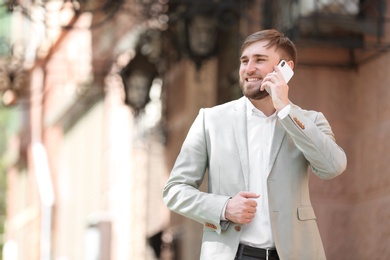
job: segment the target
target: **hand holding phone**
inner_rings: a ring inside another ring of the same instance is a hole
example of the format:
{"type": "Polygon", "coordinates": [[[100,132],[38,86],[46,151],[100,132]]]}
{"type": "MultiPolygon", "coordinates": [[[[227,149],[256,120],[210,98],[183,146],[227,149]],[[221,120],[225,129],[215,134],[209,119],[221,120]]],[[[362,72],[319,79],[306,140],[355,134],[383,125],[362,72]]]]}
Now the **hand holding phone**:
{"type": "MultiPolygon", "coordinates": [[[[288,83],[290,79],[291,79],[294,74],[293,70],[290,67],[285,60],[281,60],[277,66],[281,72],[283,76],[286,83],[288,83]]],[[[268,86],[266,86],[265,89],[269,94],[270,96],[271,94],[271,92],[268,86]]],[[[276,71],[273,72],[276,73],[276,71]]]]}

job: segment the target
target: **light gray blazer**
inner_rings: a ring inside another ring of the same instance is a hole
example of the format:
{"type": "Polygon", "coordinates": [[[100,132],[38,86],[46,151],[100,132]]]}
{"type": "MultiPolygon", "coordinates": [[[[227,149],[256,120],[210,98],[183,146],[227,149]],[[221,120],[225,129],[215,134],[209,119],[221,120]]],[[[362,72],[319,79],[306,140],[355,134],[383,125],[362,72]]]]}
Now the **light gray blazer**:
{"type": "MultiPolygon", "coordinates": [[[[220,215],[227,200],[241,191],[249,191],[249,168],[247,138],[245,97],[234,101],[208,109],[201,109],[189,131],[173,168],[169,179],[163,191],[163,199],[169,209],[204,225],[201,255],[201,259],[234,259],[240,240],[241,228],[238,224],[220,221],[220,215]],[[205,176],[208,176],[208,192],[200,192],[199,188],[205,176]]],[[[268,179],[268,193],[272,231],[278,253],[281,259],[293,259],[307,260],[326,259],[309,195],[308,182],[308,166],[320,178],[329,179],[341,174],[346,168],[347,161],[345,153],[336,143],[330,125],[322,113],[304,110],[292,104],[291,112],[283,120],[277,119],[269,161],[271,170],[268,179]]]]}

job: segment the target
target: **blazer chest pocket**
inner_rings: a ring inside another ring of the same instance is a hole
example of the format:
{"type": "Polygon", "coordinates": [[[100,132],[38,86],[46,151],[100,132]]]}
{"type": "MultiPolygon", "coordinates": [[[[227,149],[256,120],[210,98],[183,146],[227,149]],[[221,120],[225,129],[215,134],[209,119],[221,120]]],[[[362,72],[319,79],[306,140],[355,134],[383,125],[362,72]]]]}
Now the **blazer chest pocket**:
{"type": "Polygon", "coordinates": [[[309,220],[316,219],[316,218],[313,207],[299,207],[298,210],[298,219],[303,221],[305,220],[309,220]]]}

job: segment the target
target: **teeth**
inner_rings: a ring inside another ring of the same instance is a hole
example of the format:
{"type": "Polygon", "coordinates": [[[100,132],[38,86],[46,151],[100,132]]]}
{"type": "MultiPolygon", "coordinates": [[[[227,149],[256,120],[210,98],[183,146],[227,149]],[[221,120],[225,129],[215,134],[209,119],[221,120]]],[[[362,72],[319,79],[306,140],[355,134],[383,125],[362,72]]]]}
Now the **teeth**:
{"type": "Polygon", "coordinates": [[[257,78],[247,78],[247,81],[250,82],[258,81],[261,79],[257,78]]]}

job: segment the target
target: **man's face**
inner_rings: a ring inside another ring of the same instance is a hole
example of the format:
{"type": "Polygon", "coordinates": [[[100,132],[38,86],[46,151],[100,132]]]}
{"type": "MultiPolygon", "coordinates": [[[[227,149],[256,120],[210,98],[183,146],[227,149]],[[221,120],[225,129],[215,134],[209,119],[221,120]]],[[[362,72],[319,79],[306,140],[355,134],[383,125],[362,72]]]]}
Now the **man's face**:
{"type": "Polygon", "coordinates": [[[280,56],[276,51],[275,47],[265,47],[268,43],[268,41],[261,41],[253,43],[244,49],[240,59],[240,68],[239,72],[240,78],[240,87],[244,95],[249,98],[259,100],[270,95],[265,91],[260,91],[260,89],[263,79],[266,75],[274,70],[274,66],[280,61],[280,56]]]}

